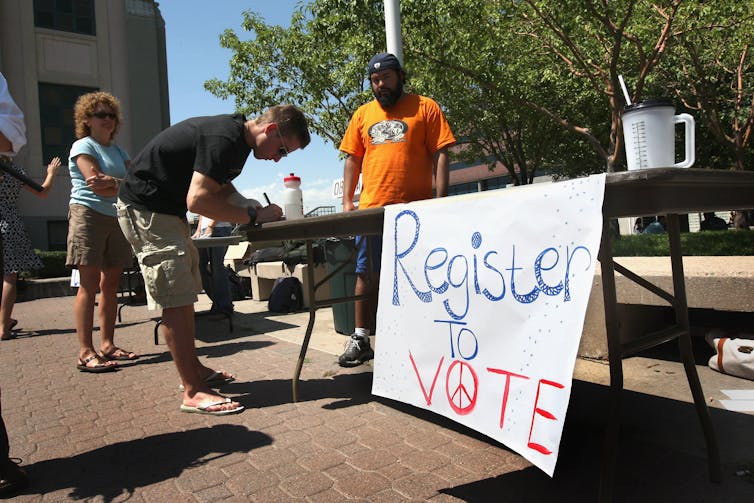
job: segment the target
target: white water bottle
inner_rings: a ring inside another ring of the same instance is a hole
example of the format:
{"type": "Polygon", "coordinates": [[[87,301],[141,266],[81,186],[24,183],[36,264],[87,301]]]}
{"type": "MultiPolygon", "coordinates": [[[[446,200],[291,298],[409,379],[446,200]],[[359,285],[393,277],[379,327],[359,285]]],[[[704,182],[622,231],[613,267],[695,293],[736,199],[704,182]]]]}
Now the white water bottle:
{"type": "Polygon", "coordinates": [[[300,188],[301,181],[300,177],[293,175],[295,174],[291,172],[289,176],[284,178],[284,183],[285,187],[284,194],[284,210],[286,220],[291,220],[303,218],[303,205],[302,192],[300,188]]]}

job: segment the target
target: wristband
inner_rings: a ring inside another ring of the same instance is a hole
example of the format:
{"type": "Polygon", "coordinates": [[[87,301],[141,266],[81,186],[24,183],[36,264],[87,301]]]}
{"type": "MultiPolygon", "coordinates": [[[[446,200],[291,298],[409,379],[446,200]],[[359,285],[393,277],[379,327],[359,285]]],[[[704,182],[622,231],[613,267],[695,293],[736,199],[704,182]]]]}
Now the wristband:
{"type": "Polygon", "coordinates": [[[247,206],[247,213],[250,219],[248,223],[248,224],[252,226],[256,225],[257,214],[256,209],[251,206],[247,206]]]}

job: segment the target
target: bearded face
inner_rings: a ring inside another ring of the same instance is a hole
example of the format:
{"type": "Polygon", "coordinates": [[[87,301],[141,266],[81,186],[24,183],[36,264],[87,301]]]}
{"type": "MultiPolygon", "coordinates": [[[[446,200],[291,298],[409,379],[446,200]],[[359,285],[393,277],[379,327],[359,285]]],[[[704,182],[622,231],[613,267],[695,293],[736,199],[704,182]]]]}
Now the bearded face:
{"type": "Polygon", "coordinates": [[[370,77],[371,86],[375,97],[383,109],[387,109],[395,104],[403,94],[404,80],[403,74],[397,70],[393,69],[389,69],[373,73],[370,77]]]}

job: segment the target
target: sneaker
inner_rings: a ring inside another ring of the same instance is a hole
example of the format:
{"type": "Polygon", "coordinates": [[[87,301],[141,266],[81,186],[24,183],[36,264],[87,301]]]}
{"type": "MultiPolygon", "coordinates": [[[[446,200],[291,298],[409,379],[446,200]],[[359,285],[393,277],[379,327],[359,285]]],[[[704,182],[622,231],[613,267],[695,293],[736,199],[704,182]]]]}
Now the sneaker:
{"type": "Polygon", "coordinates": [[[339,357],[338,362],[341,367],[354,367],[374,358],[374,353],[371,347],[368,339],[365,339],[352,335],[347,344],[344,353],[339,357]]]}
{"type": "Polygon", "coordinates": [[[24,470],[17,466],[22,461],[12,458],[5,461],[0,461],[0,497],[4,497],[13,495],[27,487],[29,483],[28,477],[24,470]]]}

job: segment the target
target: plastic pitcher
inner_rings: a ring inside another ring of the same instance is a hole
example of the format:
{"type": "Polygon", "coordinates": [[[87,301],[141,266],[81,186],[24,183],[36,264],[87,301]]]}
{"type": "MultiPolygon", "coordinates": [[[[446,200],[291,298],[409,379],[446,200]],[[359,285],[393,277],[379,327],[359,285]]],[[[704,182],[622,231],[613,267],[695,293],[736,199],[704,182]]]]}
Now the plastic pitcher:
{"type": "Polygon", "coordinates": [[[651,99],[645,101],[629,105],[624,108],[623,119],[623,128],[628,170],[667,167],[687,168],[693,165],[695,161],[695,123],[692,116],[684,113],[676,115],[671,99],[651,99]],[[685,127],[685,160],[675,163],[675,126],[679,123],[683,123],[685,127]]]}

